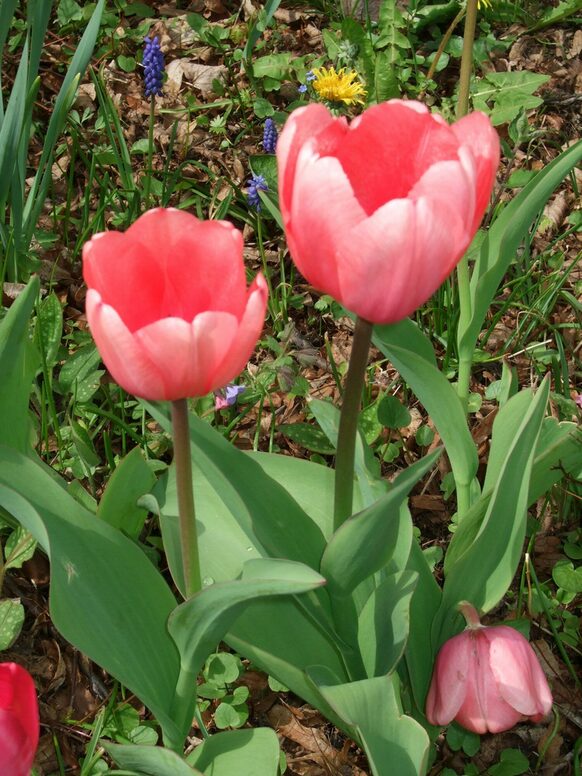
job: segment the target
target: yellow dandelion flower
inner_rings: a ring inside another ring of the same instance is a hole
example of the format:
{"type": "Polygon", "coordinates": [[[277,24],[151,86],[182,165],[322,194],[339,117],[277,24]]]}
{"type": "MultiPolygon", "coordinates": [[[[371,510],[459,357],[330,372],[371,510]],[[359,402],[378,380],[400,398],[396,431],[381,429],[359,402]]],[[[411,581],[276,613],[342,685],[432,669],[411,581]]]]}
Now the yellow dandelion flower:
{"type": "Polygon", "coordinates": [[[478,0],[477,5],[477,6],[479,10],[482,6],[485,7],[491,7],[492,3],[492,0],[478,0]]]}
{"type": "Polygon", "coordinates": [[[364,104],[364,99],[366,92],[362,84],[358,79],[358,74],[354,71],[345,72],[345,68],[340,69],[337,73],[334,67],[327,68],[323,67],[313,69],[314,78],[312,84],[319,97],[330,102],[342,102],[347,105],[351,105],[357,103],[364,104]]]}

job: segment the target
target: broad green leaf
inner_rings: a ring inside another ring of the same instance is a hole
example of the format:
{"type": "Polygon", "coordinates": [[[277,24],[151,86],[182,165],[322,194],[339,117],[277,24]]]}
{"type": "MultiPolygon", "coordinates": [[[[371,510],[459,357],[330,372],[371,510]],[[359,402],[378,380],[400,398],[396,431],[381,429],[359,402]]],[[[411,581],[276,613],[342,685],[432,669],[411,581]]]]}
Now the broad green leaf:
{"type": "MultiPolygon", "coordinates": [[[[208,539],[218,544],[225,539],[231,544],[243,545],[241,555],[228,565],[238,567],[235,573],[229,573],[226,578],[237,578],[243,566],[239,558],[249,559],[253,552],[272,557],[280,557],[305,563],[318,571],[325,541],[319,528],[279,484],[267,476],[258,464],[234,446],[201,419],[190,416],[195,500],[202,535],[211,534],[208,539]],[[233,523],[239,525],[236,534],[231,537],[233,523]],[[223,506],[217,515],[217,499],[223,506]]],[[[167,415],[159,406],[143,402],[148,410],[166,430],[170,427],[167,415]]],[[[161,508],[164,515],[177,515],[177,510],[170,512],[169,507],[174,507],[173,499],[161,508]]],[[[224,579],[224,572],[218,570],[216,575],[204,566],[203,571],[216,579],[224,579]]],[[[224,549],[215,545],[216,557],[225,557],[224,549]]],[[[168,485],[172,486],[174,478],[172,466],[168,485]]],[[[221,560],[216,564],[220,570],[221,560]]]]}
{"type": "Polygon", "coordinates": [[[411,601],[418,578],[414,572],[405,571],[385,577],[374,589],[360,613],[358,628],[358,640],[365,668],[369,677],[382,676],[394,670],[404,651],[408,637],[410,617],[409,610],[411,601]]]}
{"type": "Polygon", "coordinates": [[[52,621],[64,637],[138,696],[155,715],[170,740],[181,743],[171,716],[171,709],[179,668],[178,652],[167,630],[167,619],[176,602],[166,582],[135,543],[84,509],[35,462],[6,447],[0,447],[0,505],[34,535],[51,560],[50,604],[52,621]]]}
{"type": "Polygon", "coordinates": [[[148,512],[137,504],[138,499],[145,494],[150,492],[156,482],[156,477],[144,459],[140,449],[135,447],[119,464],[108,481],[107,486],[98,507],[97,516],[115,528],[122,530],[129,536],[135,539],[139,537],[148,512]]]}
{"type": "MultiPolygon", "coordinates": [[[[348,593],[352,591],[362,582],[387,564],[395,547],[403,514],[400,508],[412,488],[436,463],[443,450],[439,449],[407,468],[395,478],[390,491],[365,510],[349,518],[336,532],[327,546],[322,558],[321,569],[331,588],[348,593]]],[[[404,519],[410,519],[409,515],[404,515],[404,519]]]]}
{"type": "Polygon", "coordinates": [[[378,406],[378,417],[383,426],[390,429],[397,429],[407,427],[411,421],[410,411],[400,401],[396,396],[388,395],[383,397],[378,406]]]}
{"type": "Polygon", "coordinates": [[[265,776],[277,776],[279,769],[280,752],[278,739],[274,731],[268,727],[251,729],[228,731],[210,737],[194,750],[187,760],[206,776],[265,776]]]}
{"type": "Polygon", "coordinates": [[[353,726],[366,753],[373,776],[417,776],[426,772],[428,758],[429,738],[422,726],[403,713],[399,699],[399,683],[396,675],[379,677],[337,685],[325,667],[308,669],[308,674],[321,693],[347,725],[353,726]]]}
{"type": "MultiPolygon", "coordinates": [[[[479,611],[486,612],[492,609],[509,588],[522,553],[527,513],[529,484],[534,455],[549,392],[549,381],[546,379],[522,416],[522,420],[511,444],[507,447],[504,461],[490,497],[481,497],[484,501],[488,499],[487,509],[482,520],[478,521],[465,519],[454,534],[445,558],[446,576],[441,607],[437,619],[435,641],[439,644],[456,630],[459,621],[456,606],[462,600],[470,601],[479,611]]],[[[521,409],[522,397],[518,395],[508,402],[507,407],[517,400],[521,409]]]]}
{"type": "Polygon", "coordinates": [[[412,351],[435,367],[437,367],[437,361],[433,346],[430,341],[421,330],[416,323],[409,318],[406,318],[397,323],[388,325],[375,325],[373,331],[373,343],[382,350],[383,346],[395,347],[412,351]]]}
{"type": "Polygon", "coordinates": [[[407,567],[409,571],[416,573],[418,579],[410,607],[410,623],[409,636],[405,653],[406,665],[415,703],[420,713],[424,713],[424,703],[431,677],[435,654],[432,642],[432,624],[442,601],[442,591],[429,567],[422,551],[416,540],[412,544],[407,567]]]}
{"type": "Polygon", "coordinates": [[[582,567],[575,568],[571,561],[564,560],[556,563],[552,571],[552,576],[555,583],[561,588],[568,592],[576,595],[582,592],[582,567]]]}
{"type": "Polygon", "coordinates": [[[297,423],[283,424],[277,427],[277,431],[306,449],[315,452],[325,455],[331,455],[335,454],[335,446],[332,446],[327,436],[320,428],[308,423],[299,422],[297,423]]]}
{"type": "Polygon", "coordinates": [[[193,715],[196,699],[192,688],[196,687],[196,678],[204,663],[251,600],[267,596],[294,595],[306,592],[324,584],[326,580],[306,565],[279,559],[261,558],[247,561],[241,579],[210,585],[176,608],[169,617],[168,629],[178,648],[181,659],[181,675],[178,686],[183,687],[185,682],[189,690],[184,694],[177,694],[173,718],[184,723],[184,735],[188,733],[193,715]]]}
{"type": "Polygon", "coordinates": [[[63,325],[63,315],[61,303],[55,294],[51,293],[39,303],[37,311],[37,318],[35,332],[36,341],[41,355],[41,358],[47,369],[51,369],[57,362],[57,356],[61,341],[63,325]]]}
{"type": "Polygon", "coordinates": [[[493,489],[499,478],[502,468],[506,461],[507,452],[519,431],[523,419],[533,400],[533,392],[529,389],[524,389],[505,404],[499,411],[493,423],[491,441],[487,464],[487,468],[483,488],[484,493],[493,489]]]}
{"type": "MultiPolygon", "coordinates": [[[[285,488],[289,494],[319,527],[327,541],[333,533],[333,510],[334,470],[317,463],[284,455],[256,452],[250,452],[246,454],[257,462],[266,474],[285,488]]],[[[357,487],[353,497],[357,510],[362,508],[359,491],[357,487]]]]}
{"type": "Polygon", "coordinates": [[[19,636],[24,622],[24,609],[19,598],[14,599],[6,599],[0,600],[0,652],[10,648],[19,636]]]}
{"type": "Polygon", "coordinates": [[[175,752],[161,747],[138,745],[134,744],[128,745],[114,744],[102,739],[100,743],[112,758],[116,764],[125,770],[135,773],[139,776],[203,776],[202,772],[195,769],[186,763],[182,757],[175,752]]]}
{"type": "Polygon", "coordinates": [[[421,402],[432,419],[445,446],[451,465],[457,487],[469,488],[476,474],[478,466],[478,458],[476,448],[468,428],[464,411],[460,400],[455,390],[434,363],[434,353],[431,347],[429,352],[422,335],[416,335],[416,342],[411,335],[411,346],[401,344],[401,337],[393,337],[393,327],[375,327],[373,339],[375,345],[386,355],[421,402]]]}
{"type": "Polygon", "coordinates": [[[38,355],[28,336],[29,319],[39,288],[39,280],[35,276],[17,298],[0,324],[0,373],[3,377],[0,381],[0,443],[14,448],[24,454],[31,450],[29,411],[28,407],[32,380],[38,366],[38,355]]]}
{"type": "MultiPolygon", "coordinates": [[[[202,573],[208,583],[232,579],[239,576],[246,561],[252,558],[269,555],[255,532],[254,517],[275,532],[285,514],[286,505],[291,504],[289,524],[282,533],[295,530],[294,551],[312,558],[313,552],[307,541],[310,531],[303,531],[302,526],[308,518],[301,505],[311,504],[322,525],[328,519],[331,531],[331,513],[326,508],[330,491],[319,487],[320,483],[328,483],[333,473],[320,465],[286,459],[284,463],[279,456],[246,455],[229,444],[213,430],[204,428],[192,447],[195,462],[194,483],[202,573]],[[286,490],[270,476],[274,471],[287,486],[286,490]]],[[[320,708],[322,701],[304,676],[304,665],[325,664],[343,680],[347,681],[346,666],[329,623],[331,614],[325,591],[320,594],[310,593],[293,600],[278,600],[275,605],[267,599],[251,602],[225,639],[232,647],[292,689],[299,695],[320,708]]],[[[154,493],[161,507],[164,544],[174,579],[180,584],[180,554],[175,482],[171,476],[162,478],[154,493]]],[[[168,418],[158,406],[146,405],[162,426],[169,428],[168,418]]],[[[318,542],[324,543],[323,535],[318,528],[318,542]]],[[[324,713],[334,714],[324,703],[324,713]]],[[[192,423],[193,430],[199,428],[199,421],[192,423]]]]}

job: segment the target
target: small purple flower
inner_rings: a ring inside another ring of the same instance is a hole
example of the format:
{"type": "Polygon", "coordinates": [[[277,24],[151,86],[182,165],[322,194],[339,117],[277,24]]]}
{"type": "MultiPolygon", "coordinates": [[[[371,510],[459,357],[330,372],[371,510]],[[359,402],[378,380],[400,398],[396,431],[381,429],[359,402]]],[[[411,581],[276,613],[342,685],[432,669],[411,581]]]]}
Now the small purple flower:
{"type": "Polygon", "coordinates": [[[254,208],[259,213],[261,209],[261,201],[259,191],[268,191],[268,185],[263,175],[253,175],[253,176],[247,185],[247,199],[250,206],[254,208]]]}
{"type": "Polygon", "coordinates": [[[278,137],[277,129],[274,122],[270,117],[265,120],[262,145],[266,153],[271,154],[275,154],[278,137]]]}
{"type": "Polygon", "coordinates": [[[299,93],[303,94],[306,93],[308,88],[306,84],[300,84],[298,88],[299,93]]]}
{"type": "Polygon", "coordinates": [[[316,76],[313,71],[314,70],[309,70],[306,74],[305,78],[307,83],[311,83],[312,81],[316,80],[316,76]]]}
{"type": "Polygon", "coordinates": [[[162,88],[164,72],[164,57],[160,47],[159,39],[156,35],[153,39],[148,37],[144,38],[143,65],[144,69],[145,91],[146,97],[162,94],[162,88]]]}
{"type": "Polygon", "coordinates": [[[245,386],[230,384],[223,390],[224,395],[218,393],[215,397],[215,410],[222,410],[234,405],[237,401],[239,394],[245,391],[245,386]]]}

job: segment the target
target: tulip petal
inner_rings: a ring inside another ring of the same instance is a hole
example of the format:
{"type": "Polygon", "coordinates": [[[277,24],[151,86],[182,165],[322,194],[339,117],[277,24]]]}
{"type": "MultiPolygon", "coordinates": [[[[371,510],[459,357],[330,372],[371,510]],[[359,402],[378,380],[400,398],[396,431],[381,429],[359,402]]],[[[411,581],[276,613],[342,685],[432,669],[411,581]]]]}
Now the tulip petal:
{"type": "Polygon", "coordinates": [[[491,668],[501,695],[506,702],[524,716],[540,719],[548,714],[552,705],[552,696],[545,675],[531,646],[523,636],[509,626],[500,626],[490,629],[488,636],[490,644],[490,660],[491,668]]]}
{"type": "Polygon", "coordinates": [[[348,177],[357,199],[368,215],[390,200],[404,198],[428,169],[437,162],[457,159],[459,142],[449,126],[434,119],[428,111],[419,110],[417,103],[411,104],[398,100],[378,104],[368,109],[350,125],[350,130],[337,150],[337,157],[348,177]]]}
{"type": "Polygon", "coordinates": [[[426,716],[430,723],[436,725],[447,725],[456,717],[459,710],[465,701],[470,668],[471,648],[470,642],[464,633],[447,640],[439,652],[435,665],[431,684],[426,702],[426,716]]]}
{"type": "MultiPolygon", "coordinates": [[[[452,208],[448,199],[431,195],[414,200],[410,199],[393,200],[375,212],[372,216],[356,225],[338,248],[338,269],[340,281],[340,298],[347,307],[365,319],[378,323],[389,323],[401,320],[422,304],[433,294],[453,268],[467,246],[469,238],[457,209],[452,208]]],[[[460,166],[457,162],[442,163],[450,174],[451,182],[448,191],[458,196],[467,192],[460,166]]],[[[427,190],[430,191],[430,182],[440,178],[438,171],[426,175],[427,190]]]]}
{"type": "Polygon", "coordinates": [[[130,331],[135,331],[161,318],[178,317],[191,322],[199,312],[207,309],[224,310],[240,318],[246,303],[246,280],[242,260],[242,235],[230,224],[223,221],[202,221],[183,211],[157,208],[144,214],[124,233],[110,232],[96,236],[85,245],[83,254],[84,274],[87,285],[99,291],[104,302],[115,308],[130,331]]]}
{"type": "Polygon", "coordinates": [[[298,176],[293,193],[290,224],[287,233],[289,250],[299,270],[314,287],[337,297],[340,293],[336,248],[348,240],[351,227],[365,219],[365,214],[355,199],[350,184],[337,159],[330,157],[319,158],[314,153],[311,144],[304,148],[298,160],[298,176]],[[325,189],[320,183],[325,180],[325,189]]]}
{"type": "Polygon", "coordinates": [[[483,628],[476,630],[469,630],[465,632],[471,643],[471,654],[470,669],[465,700],[456,717],[457,722],[468,729],[479,734],[499,732],[511,728],[521,719],[521,715],[504,701],[500,694],[490,666],[489,651],[489,644],[484,632],[488,629],[483,628]]]}
{"type": "Polygon", "coordinates": [[[290,208],[291,193],[296,170],[297,158],[305,143],[330,128],[343,134],[347,131],[347,123],[345,119],[335,119],[323,105],[316,103],[294,110],[286,122],[277,144],[277,157],[280,200],[283,213],[290,208]]]}
{"type": "Polygon", "coordinates": [[[238,325],[237,319],[229,313],[213,311],[201,312],[191,324],[178,318],[166,318],[149,325],[135,334],[136,338],[147,355],[157,366],[164,379],[164,399],[171,400],[195,396],[203,396],[215,387],[214,376],[218,367],[231,347],[238,325]]]}
{"type": "Polygon", "coordinates": [[[157,367],[145,353],[118,314],[112,307],[103,303],[97,290],[89,289],[86,299],[86,313],[91,332],[102,358],[114,380],[128,392],[149,400],[161,400],[164,396],[164,381],[157,367]]]}
{"type": "Polygon", "coordinates": [[[266,281],[260,272],[253,282],[250,289],[246,308],[230,347],[223,360],[218,366],[213,378],[213,386],[208,390],[215,390],[225,385],[244,369],[262,331],[264,323],[268,292],[266,281]]]}
{"type": "Polygon", "coordinates": [[[484,113],[474,112],[462,118],[450,127],[460,142],[471,151],[476,167],[476,196],[475,215],[472,227],[476,230],[488,205],[500,158],[500,146],[498,134],[493,128],[489,119],[484,113]]]}

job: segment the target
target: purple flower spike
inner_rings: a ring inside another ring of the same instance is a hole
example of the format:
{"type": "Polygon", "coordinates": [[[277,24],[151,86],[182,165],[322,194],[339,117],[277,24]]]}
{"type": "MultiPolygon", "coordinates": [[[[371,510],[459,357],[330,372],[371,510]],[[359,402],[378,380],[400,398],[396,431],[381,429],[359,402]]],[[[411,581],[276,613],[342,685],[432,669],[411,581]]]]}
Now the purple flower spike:
{"type": "Polygon", "coordinates": [[[261,209],[261,201],[259,191],[268,191],[268,185],[263,175],[253,175],[253,176],[247,185],[247,199],[250,206],[254,208],[259,213],[261,209]]]}
{"type": "Polygon", "coordinates": [[[270,117],[265,120],[262,145],[266,153],[271,154],[275,154],[278,137],[277,129],[274,122],[270,117]]]}
{"type": "Polygon", "coordinates": [[[159,39],[156,35],[153,39],[146,37],[144,41],[143,63],[144,69],[145,91],[146,97],[162,94],[162,88],[164,72],[164,57],[160,47],[159,39]]]}

